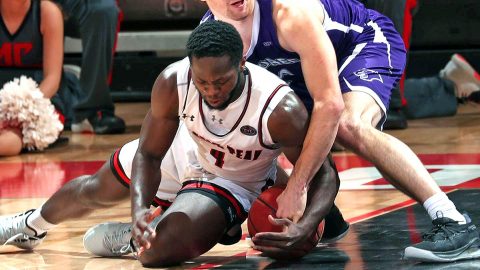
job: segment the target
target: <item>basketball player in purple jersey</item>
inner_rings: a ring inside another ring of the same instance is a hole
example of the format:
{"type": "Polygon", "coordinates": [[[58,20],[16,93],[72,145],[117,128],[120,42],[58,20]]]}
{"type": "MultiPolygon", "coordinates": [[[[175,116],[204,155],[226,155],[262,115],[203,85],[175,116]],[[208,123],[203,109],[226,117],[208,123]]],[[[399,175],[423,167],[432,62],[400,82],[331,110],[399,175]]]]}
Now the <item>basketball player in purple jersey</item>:
{"type": "MultiPolygon", "coordinates": [[[[142,125],[140,139],[124,144],[95,174],[77,177],[62,187],[40,207],[12,216],[0,217],[0,245],[12,245],[25,249],[32,249],[44,241],[48,231],[64,221],[81,218],[100,208],[113,207],[123,200],[131,198],[133,223],[103,223],[88,230],[84,237],[84,245],[87,251],[97,256],[122,256],[138,250],[137,257],[145,266],[164,266],[181,263],[201,255],[218,243],[229,245],[237,243],[242,238],[241,226],[252,203],[263,190],[276,183],[276,159],[283,152],[293,163],[299,155],[308,127],[308,114],[306,108],[285,82],[266,70],[244,61],[240,34],[229,23],[213,21],[201,25],[193,31],[187,43],[188,57],[169,66],[159,75],[152,89],[152,106],[142,125]],[[151,204],[162,207],[165,212],[159,216],[160,211],[150,209],[151,204]]],[[[299,222],[308,233],[298,233],[299,237],[310,236],[332,205],[339,188],[339,177],[331,157],[326,160],[312,181],[309,191],[309,203],[305,211],[306,215],[299,222]]],[[[298,255],[308,253],[300,246],[290,246],[298,255]]],[[[292,222],[284,219],[285,225],[292,222]]]]}
{"type": "MultiPolygon", "coordinates": [[[[346,147],[374,164],[390,183],[423,205],[432,219],[435,227],[422,242],[405,249],[405,258],[423,261],[436,261],[441,262],[480,257],[480,252],[476,244],[479,240],[478,233],[467,214],[462,215],[434,181],[418,158],[407,145],[390,135],[380,131],[385,120],[391,92],[401,77],[405,64],[405,48],[402,40],[389,19],[375,11],[367,9],[359,2],[352,0],[204,0],[210,9],[201,21],[217,19],[233,24],[241,34],[244,46],[244,53],[248,61],[266,68],[285,80],[302,100],[311,114],[311,121],[302,152],[290,177],[287,188],[279,198],[277,216],[297,220],[303,215],[308,184],[328,153],[335,139],[346,147]]],[[[261,243],[278,240],[277,250],[287,247],[278,239],[288,237],[288,231],[283,234],[261,234],[253,239],[258,249],[267,250],[261,243]]]]}

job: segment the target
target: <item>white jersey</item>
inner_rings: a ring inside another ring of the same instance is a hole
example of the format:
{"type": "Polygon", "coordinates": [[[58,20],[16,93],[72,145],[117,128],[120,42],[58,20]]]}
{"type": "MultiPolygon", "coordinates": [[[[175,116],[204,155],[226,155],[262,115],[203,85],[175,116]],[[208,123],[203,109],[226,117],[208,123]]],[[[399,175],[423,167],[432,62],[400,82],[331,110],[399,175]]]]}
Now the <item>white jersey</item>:
{"type": "Polygon", "coordinates": [[[205,103],[195,86],[190,80],[189,72],[190,64],[188,58],[178,63],[177,74],[177,83],[179,98],[179,117],[183,121],[191,136],[198,146],[198,160],[203,169],[209,173],[233,181],[248,183],[264,181],[269,178],[275,179],[276,169],[276,159],[281,151],[272,140],[267,125],[269,117],[278,104],[291,90],[286,83],[270,72],[253,64],[246,63],[246,78],[245,87],[239,98],[230,104],[223,110],[210,109],[205,103]]]}

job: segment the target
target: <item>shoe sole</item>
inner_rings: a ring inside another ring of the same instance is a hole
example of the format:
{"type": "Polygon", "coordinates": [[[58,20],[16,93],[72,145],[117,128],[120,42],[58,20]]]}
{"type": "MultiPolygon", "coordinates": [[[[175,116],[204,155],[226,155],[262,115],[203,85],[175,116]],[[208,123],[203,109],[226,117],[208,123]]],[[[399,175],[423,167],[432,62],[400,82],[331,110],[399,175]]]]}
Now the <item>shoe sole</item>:
{"type": "Polygon", "coordinates": [[[472,259],[480,257],[480,249],[479,247],[480,241],[478,238],[470,241],[466,246],[453,251],[447,252],[433,252],[413,247],[406,247],[404,254],[404,259],[409,260],[423,262],[452,262],[460,260],[465,260],[472,259]]]}

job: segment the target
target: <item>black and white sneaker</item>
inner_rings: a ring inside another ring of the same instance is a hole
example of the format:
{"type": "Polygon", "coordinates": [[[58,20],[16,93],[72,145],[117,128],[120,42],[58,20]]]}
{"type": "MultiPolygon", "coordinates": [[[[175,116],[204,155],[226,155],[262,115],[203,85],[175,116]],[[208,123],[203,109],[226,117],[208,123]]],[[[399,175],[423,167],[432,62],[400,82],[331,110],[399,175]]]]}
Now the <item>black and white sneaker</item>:
{"type": "Polygon", "coordinates": [[[22,213],[11,216],[4,216],[0,217],[0,245],[13,245],[19,248],[24,249],[31,250],[42,242],[46,236],[46,232],[40,235],[37,235],[36,231],[26,225],[26,221],[29,216],[34,212],[34,209],[22,213]]]}
{"type": "Polygon", "coordinates": [[[451,262],[461,260],[471,259],[480,257],[480,246],[479,234],[475,226],[468,215],[464,214],[466,220],[466,224],[459,224],[458,222],[446,217],[439,217],[432,221],[433,227],[430,232],[423,234],[423,241],[417,244],[407,247],[404,254],[404,259],[425,262],[451,262]]]}

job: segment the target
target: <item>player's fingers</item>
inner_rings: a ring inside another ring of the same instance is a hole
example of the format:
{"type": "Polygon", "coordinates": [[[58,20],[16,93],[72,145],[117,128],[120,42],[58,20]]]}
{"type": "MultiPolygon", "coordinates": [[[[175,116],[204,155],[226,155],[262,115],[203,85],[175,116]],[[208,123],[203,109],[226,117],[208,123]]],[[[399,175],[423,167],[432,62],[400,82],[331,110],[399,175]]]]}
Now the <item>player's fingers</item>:
{"type": "Polygon", "coordinates": [[[149,249],[151,245],[151,240],[156,236],[155,231],[153,228],[149,227],[147,223],[143,221],[137,221],[132,228],[132,235],[134,239],[138,245],[147,249],[149,249]]]}
{"type": "Polygon", "coordinates": [[[139,229],[138,227],[134,226],[132,229],[132,236],[136,244],[141,248],[143,248],[147,246],[147,243],[143,238],[144,231],[139,229]]]}
{"type": "Polygon", "coordinates": [[[289,218],[286,211],[283,208],[279,207],[276,212],[276,214],[275,212],[276,217],[281,218],[289,218]]]}
{"type": "Polygon", "coordinates": [[[305,251],[297,249],[292,249],[287,250],[279,248],[264,246],[257,246],[253,248],[255,249],[262,252],[261,256],[265,256],[273,258],[279,260],[287,260],[293,258],[297,258],[301,257],[305,255],[305,251]]]}
{"type": "Polygon", "coordinates": [[[141,247],[138,248],[137,253],[138,257],[139,255],[140,257],[145,250],[145,248],[141,246],[141,247]]]}
{"type": "Polygon", "coordinates": [[[161,215],[163,211],[161,207],[160,206],[158,207],[153,211],[152,215],[154,218],[159,216],[161,215]]]}
{"type": "Polygon", "coordinates": [[[135,240],[138,246],[139,246],[145,250],[148,249],[150,249],[151,245],[151,243],[147,236],[141,236],[137,238],[135,240]]]}
{"type": "Polygon", "coordinates": [[[255,236],[252,240],[254,246],[268,246],[282,248],[287,248],[291,246],[291,239],[282,235],[270,235],[266,234],[268,235],[261,235],[258,237],[255,236]]]}
{"type": "Polygon", "coordinates": [[[156,230],[153,228],[149,226],[149,230],[144,232],[144,236],[143,236],[146,241],[151,242],[153,241],[156,236],[156,230]]]}
{"type": "Polygon", "coordinates": [[[268,215],[268,219],[269,221],[272,225],[283,226],[288,226],[293,222],[288,219],[284,218],[275,218],[271,215],[268,215]]]}
{"type": "Polygon", "coordinates": [[[150,237],[154,237],[156,236],[156,232],[155,229],[150,226],[148,226],[148,223],[144,230],[144,234],[147,233],[147,234],[143,236],[149,237],[152,236],[150,237]]]}
{"type": "Polygon", "coordinates": [[[279,218],[289,219],[290,220],[294,222],[292,223],[297,223],[302,216],[302,213],[297,212],[289,211],[282,209],[278,208],[276,212],[276,217],[279,218]]]}
{"type": "Polygon", "coordinates": [[[256,234],[254,235],[256,236],[252,237],[252,241],[264,240],[283,241],[287,240],[290,238],[287,233],[281,232],[261,232],[256,234]]]}
{"type": "Polygon", "coordinates": [[[153,240],[154,236],[149,231],[145,231],[142,237],[142,242],[143,240],[145,249],[150,249],[151,245],[151,241],[153,240]]]}
{"type": "Polygon", "coordinates": [[[298,223],[298,222],[301,217],[301,215],[294,215],[292,218],[293,223],[298,223]]]}
{"type": "Polygon", "coordinates": [[[146,221],[149,223],[153,221],[154,219],[160,215],[161,215],[162,211],[161,207],[157,207],[157,208],[150,212],[146,215],[146,221]]]}
{"type": "Polygon", "coordinates": [[[270,253],[276,252],[277,253],[281,252],[283,251],[279,248],[268,246],[259,246],[255,245],[253,248],[256,250],[260,251],[264,254],[261,255],[266,255],[270,253]]]}
{"type": "Polygon", "coordinates": [[[261,247],[265,248],[266,247],[283,249],[281,248],[288,248],[288,242],[282,241],[274,241],[266,239],[261,239],[259,240],[253,241],[254,245],[254,248],[257,249],[257,247],[261,247]]]}
{"type": "Polygon", "coordinates": [[[148,214],[146,215],[145,215],[143,219],[141,219],[136,222],[136,226],[141,230],[143,231],[147,231],[151,234],[155,234],[155,230],[151,227],[149,225],[149,221],[147,221],[151,218],[147,217],[150,215],[148,214]]]}

